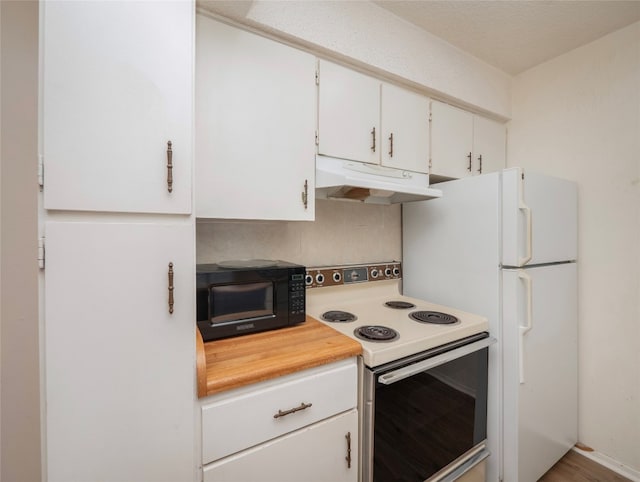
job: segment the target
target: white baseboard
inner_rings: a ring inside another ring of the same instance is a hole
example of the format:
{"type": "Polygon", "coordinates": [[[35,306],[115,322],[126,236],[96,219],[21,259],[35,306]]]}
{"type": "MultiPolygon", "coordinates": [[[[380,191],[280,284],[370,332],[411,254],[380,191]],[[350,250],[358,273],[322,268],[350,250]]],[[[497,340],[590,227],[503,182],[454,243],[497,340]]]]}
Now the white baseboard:
{"type": "Polygon", "coordinates": [[[586,457],[631,480],[634,482],[640,482],[640,471],[625,465],[606,455],[596,451],[586,451],[574,446],[572,450],[586,457]]]}

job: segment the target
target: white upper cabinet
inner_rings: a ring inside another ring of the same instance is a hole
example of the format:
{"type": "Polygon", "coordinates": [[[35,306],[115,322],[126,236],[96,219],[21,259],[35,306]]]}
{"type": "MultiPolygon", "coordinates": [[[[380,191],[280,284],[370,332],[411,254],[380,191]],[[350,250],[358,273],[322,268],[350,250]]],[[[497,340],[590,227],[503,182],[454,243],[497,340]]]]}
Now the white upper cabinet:
{"type": "Polygon", "coordinates": [[[192,2],[56,2],[41,2],[41,16],[43,55],[43,127],[44,205],[46,209],[154,213],[191,213],[194,6],[192,2]],[[168,141],[172,152],[168,154],[168,141]]]}
{"type": "Polygon", "coordinates": [[[506,130],[504,125],[498,123],[444,103],[431,101],[431,175],[447,178],[461,178],[496,171],[504,168],[506,160],[505,156],[506,130]]]}
{"type": "Polygon", "coordinates": [[[469,112],[432,100],[431,105],[432,120],[431,125],[431,174],[452,178],[461,178],[472,175],[473,115],[469,112]]]}
{"type": "Polygon", "coordinates": [[[429,99],[420,95],[389,84],[382,84],[382,133],[381,162],[383,166],[399,168],[417,172],[428,173],[429,148],[429,99]]]}
{"type": "Polygon", "coordinates": [[[428,173],[429,141],[429,99],[425,97],[326,61],[319,60],[318,125],[319,135],[318,154],[423,173],[428,173]]]}
{"type": "Polygon", "coordinates": [[[315,82],[316,60],[312,55],[265,38],[221,23],[197,14],[196,84],[196,216],[204,218],[314,220],[316,99],[315,82]]]}
{"type": "Polygon", "coordinates": [[[380,81],[326,61],[319,60],[319,93],[318,110],[319,140],[318,153],[324,155],[375,164],[380,164],[380,91],[381,85],[380,81]]]}
{"type": "Polygon", "coordinates": [[[474,116],[473,135],[475,174],[494,172],[506,168],[506,129],[504,125],[494,121],[478,116],[474,116]]]}

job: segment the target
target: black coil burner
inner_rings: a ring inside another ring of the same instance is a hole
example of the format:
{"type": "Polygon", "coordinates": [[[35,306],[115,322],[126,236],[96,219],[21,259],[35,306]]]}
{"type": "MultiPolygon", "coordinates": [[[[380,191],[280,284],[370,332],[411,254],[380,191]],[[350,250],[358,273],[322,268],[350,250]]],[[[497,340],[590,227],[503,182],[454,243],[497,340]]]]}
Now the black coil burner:
{"type": "Polygon", "coordinates": [[[333,322],[341,322],[343,323],[356,321],[357,317],[353,314],[345,311],[335,310],[331,310],[333,311],[328,311],[322,314],[321,317],[324,321],[333,322]]]}
{"type": "Polygon", "coordinates": [[[392,300],[393,301],[389,301],[385,302],[385,306],[395,309],[407,309],[414,308],[415,304],[409,302],[392,300]]]}
{"type": "Polygon", "coordinates": [[[357,328],[353,331],[355,336],[363,340],[377,342],[387,342],[396,340],[399,336],[398,332],[388,327],[377,325],[366,325],[357,328]]]}
{"type": "Polygon", "coordinates": [[[441,324],[443,325],[459,323],[459,319],[452,315],[440,312],[434,311],[416,311],[409,314],[409,316],[414,320],[422,323],[441,324]]]}

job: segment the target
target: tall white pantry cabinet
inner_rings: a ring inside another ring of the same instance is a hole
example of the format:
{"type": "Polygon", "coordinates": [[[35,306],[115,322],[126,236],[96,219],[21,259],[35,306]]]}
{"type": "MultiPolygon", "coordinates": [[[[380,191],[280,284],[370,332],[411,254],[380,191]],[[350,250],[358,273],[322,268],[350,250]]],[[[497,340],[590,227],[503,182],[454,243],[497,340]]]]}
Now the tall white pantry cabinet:
{"type": "Polygon", "coordinates": [[[40,139],[42,191],[43,281],[42,363],[43,373],[43,479],[49,482],[90,481],[193,481],[197,476],[195,414],[195,340],[194,303],[195,230],[192,212],[194,7],[193,2],[116,2],[41,2],[41,126],[40,139]]]}

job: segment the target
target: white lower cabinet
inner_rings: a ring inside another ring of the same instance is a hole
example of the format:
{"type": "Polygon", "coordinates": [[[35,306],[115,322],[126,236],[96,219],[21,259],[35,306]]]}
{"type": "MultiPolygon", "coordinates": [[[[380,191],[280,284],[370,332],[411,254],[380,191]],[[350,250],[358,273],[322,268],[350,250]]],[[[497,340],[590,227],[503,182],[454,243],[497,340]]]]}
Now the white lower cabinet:
{"type": "Polygon", "coordinates": [[[358,417],[356,408],[348,412],[305,428],[209,465],[204,468],[204,482],[253,482],[257,481],[268,482],[356,482],[358,473],[358,417]]]}
{"type": "Polygon", "coordinates": [[[257,481],[348,481],[355,482],[358,478],[358,445],[357,370],[356,359],[352,358],[217,395],[204,400],[202,408],[202,427],[203,469],[205,481],[243,482],[257,481]]]}
{"type": "Polygon", "coordinates": [[[184,482],[194,480],[196,473],[195,440],[195,397],[194,228],[190,222],[50,222],[45,223],[45,246],[44,359],[45,389],[46,479],[50,482],[91,481],[116,482],[184,482]]]}

